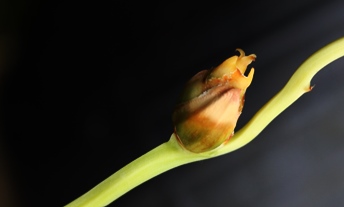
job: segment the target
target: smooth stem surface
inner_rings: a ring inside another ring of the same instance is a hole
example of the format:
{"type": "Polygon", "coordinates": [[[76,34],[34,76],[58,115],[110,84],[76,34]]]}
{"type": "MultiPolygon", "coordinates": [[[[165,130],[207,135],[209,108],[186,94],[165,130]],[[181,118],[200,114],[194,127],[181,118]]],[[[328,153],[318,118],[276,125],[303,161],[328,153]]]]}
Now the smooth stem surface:
{"type": "Polygon", "coordinates": [[[188,152],[180,147],[175,138],[174,134],[173,134],[168,142],[162,144],[138,158],[121,169],[100,183],[85,194],[67,205],[65,207],[99,207],[107,205],[130,190],[153,177],[173,168],[184,164],[207,158],[207,157],[201,155],[188,152]]]}
{"type": "Polygon", "coordinates": [[[344,56],[344,37],[343,37],[327,45],[316,52],[305,61],[299,67],[282,90],[278,93],[257,112],[250,121],[231,138],[231,140],[222,147],[213,153],[217,155],[221,155],[235,150],[245,145],[251,141],[275,118],[283,111],[293,103],[301,96],[305,93],[310,91],[311,87],[310,83],[315,74],[325,67],[325,66],[339,58],[344,56]]]}
{"type": "Polygon", "coordinates": [[[109,177],[89,191],[66,206],[67,207],[101,207],[107,205],[122,195],[144,182],[162,173],[178,166],[200,160],[211,158],[231,152],[245,145],[251,141],[276,117],[305,93],[311,90],[310,83],[311,80],[317,72],[330,63],[344,55],[344,37],[333,42],[322,48],[307,59],[296,71],[283,89],[277,94],[255,114],[253,118],[225,144],[214,150],[198,154],[189,152],[180,147],[173,134],[168,142],[164,143],[135,160],[124,167],[109,177]]]}

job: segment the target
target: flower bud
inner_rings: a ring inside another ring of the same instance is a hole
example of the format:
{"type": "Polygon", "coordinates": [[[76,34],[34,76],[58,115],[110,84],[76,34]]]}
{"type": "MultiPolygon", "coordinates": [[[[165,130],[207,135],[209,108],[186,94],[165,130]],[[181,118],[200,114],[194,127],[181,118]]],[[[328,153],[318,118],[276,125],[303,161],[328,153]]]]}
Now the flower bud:
{"type": "Polygon", "coordinates": [[[237,49],[240,53],[240,56],[234,56],[229,58],[217,67],[213,69],[200,71],[187,82],[172,116],[172,120],[174,125],[175,135],[182,146],[189,151],[197,153],[205,152],[216,148],[227,141],[234,133],[234,129],[243,107],[245,91],[252,81],[254,69],[251,69],[247,77],[244,74],[248,65],[257,57],[253,54],[246,56],[243,50],[237,49]]]}

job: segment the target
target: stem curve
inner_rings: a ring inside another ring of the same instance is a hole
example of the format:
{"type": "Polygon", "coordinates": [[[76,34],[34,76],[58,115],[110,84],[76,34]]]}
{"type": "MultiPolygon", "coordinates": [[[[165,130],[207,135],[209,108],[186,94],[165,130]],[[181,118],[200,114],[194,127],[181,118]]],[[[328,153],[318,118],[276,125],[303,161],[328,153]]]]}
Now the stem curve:
{"type": "Polygon", "coordinates": [[[311,90],[310,83],[315,74],[327,65],[344,55],[344,36],[320,49],[303,62],[295,72],[281,91],[279,92],[259,110],[247,124],[241,129],[226,143],[211,151],[202,153],[192,153],[182,148],[173,133],[169,141],[160,145],[133,161],[75,200],[64,207],[98,207],[105,206],[112,202],[127,192],[146,181],[164,172],[181,165],[222,155],[238,149],[244,146],[254,139],[270,122],[305,93],[311,90]]]}
{"type": "Polygon", "coordinates": [[[327,65],[339,58],[344,56],[344,37],[342,37],[325,46],[316,52],[304,61],[294,73],[282,90],[279,92],[262,107],[251,119],[247,124],[243,127],[221,148],[215,152],[216,156],[228,153],[237,149],[238,149],[247,144],[255,138],[270,122],[305,93],[310,91],[312,88],[310,85],[311,79],[322,69],[327,65]]]}

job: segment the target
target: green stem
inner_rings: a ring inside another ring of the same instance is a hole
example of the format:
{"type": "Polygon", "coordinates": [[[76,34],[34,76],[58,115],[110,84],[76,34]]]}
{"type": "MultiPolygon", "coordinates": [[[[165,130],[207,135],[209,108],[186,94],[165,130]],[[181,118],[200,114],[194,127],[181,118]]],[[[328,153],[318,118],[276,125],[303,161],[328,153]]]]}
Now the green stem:
{"type": "Polygon", "coordinates": [[[168,142],[162,144],[150,151],[128,164],[83,195],[66,206],[67,207],[96,207],[105,206],[132,189],[144,182],[164,172],[181,165],[203,159],[210,158],[204,155],[196,154],[187,151],[181,148],[176,140],[176,139],[173,133],[168,142]]]}
{"type": "Polygon", "coordinates": [[[249,122],[230,139],[227,143],[212,151],[198,154],[192,153],[180,147],[173,133],[168,142],[162,144],[130,163],[112,175],[83,195],[65,206],[66,207],[99,207],[107,205],[135,187],[148,180],[164,172],[181,165],[222,155],[233,151],[245,145],[251,141],[276,117],[305,93],[311,90],[310,82],[316,73],[330,63],[344,55],[344,37],[333,42],[322,48],[307,59],[297,70],[290,79],[284,88],[259,110],[249,122]]]}
{"type": "Polygon", "coordinates": [[[327,65],[339,58],[344,56],[344,37],[343,37],[327,45],[316,52],[305,61],[299,67],[282,90],[278,93],[260,109],[246,125],[237,132],[235,134],[228,143],[227,143],[221,148],[213,152],[213,156],[219,156],[231,152],[244,146],[254,139],[270,122],[305,93],[311,91],[310,83],[312,78],[322,69],[327,65]]]}

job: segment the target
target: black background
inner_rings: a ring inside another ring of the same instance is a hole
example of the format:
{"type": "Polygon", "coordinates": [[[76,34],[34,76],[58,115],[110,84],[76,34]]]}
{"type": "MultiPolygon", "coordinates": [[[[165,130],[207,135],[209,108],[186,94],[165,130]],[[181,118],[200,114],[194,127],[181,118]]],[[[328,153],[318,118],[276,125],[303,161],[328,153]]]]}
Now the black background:
{"type": "MultiPolygon", "coordinates": [[[[184,83],[198,71],[216,66],[227,58],[236,54],[235,49],[242,48],[247,54],[256,53],[257,59],[252,65],[256,70],[253,82],[247,92],[244,110],[238,122],[237,129],[243,126],[257,110],[281,89],[299,65],[316,50],[344,35],[344,2],[331,0],[323,1],[300,0],[296,1],[202,1],[191,3],[181,2],[81,1],[6,1],[1,1],[0,65],[1,85],[0,194],[0,206],[12,207],[41,206],[63,206],[84,193],[131,161],[169,139],[172,132],[171,113],[184,83]]],[[[109,206],[220,207],[228,206],[237,207],[344,206],[344,163],[343,98],[344,59],[339,59],[317,74],[311,84],[316,86],[313,91],[304,95],[270,124],[260,135],[244,148],[223,156],[178,167],[149,180],[118,199],[109,206]]]]}

